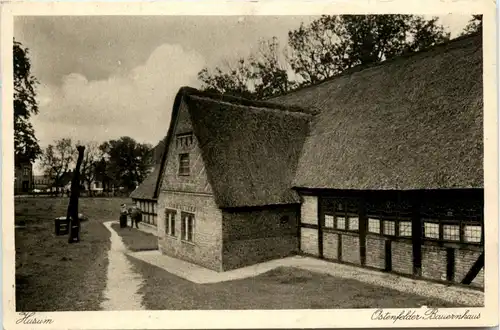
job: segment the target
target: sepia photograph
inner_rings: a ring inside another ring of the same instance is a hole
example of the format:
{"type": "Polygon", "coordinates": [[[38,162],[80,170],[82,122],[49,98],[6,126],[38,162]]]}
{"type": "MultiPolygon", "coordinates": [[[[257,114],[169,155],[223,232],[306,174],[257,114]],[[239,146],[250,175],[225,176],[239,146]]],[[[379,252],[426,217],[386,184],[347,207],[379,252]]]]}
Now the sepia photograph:
{"type": "MultiPolygon", "coordinates": [[[[13,15],[11,71],[2,70],[2,77],[12,76],[12,167],[2,167],[13,177],[4,191],[12,191],[12,248],[2,254],[12,253],[13,322],[19,326],[54,327],[55,312],[172,311],[369,310],[364,321],[403,327],[411,321],[478,320],[484,315],[486,287],[497,289],[497,277],[487,277],[486,268],[498,269],[497,247],[486,251],[488,229],[495,240],[497,218],[486,215],[485,178],[485,70],[486,43],[482,13],[319,13],[312,15],[77,15],[13,15]]],[[[490,205],[494,217],[498,205],[490,205]]]]}

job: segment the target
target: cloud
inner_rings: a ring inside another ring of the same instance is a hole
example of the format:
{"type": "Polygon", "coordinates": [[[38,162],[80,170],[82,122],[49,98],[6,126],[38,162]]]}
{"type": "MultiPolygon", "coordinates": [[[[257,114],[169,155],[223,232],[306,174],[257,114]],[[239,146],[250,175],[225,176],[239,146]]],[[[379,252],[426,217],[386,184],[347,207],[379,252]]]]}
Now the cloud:
{"type": "Polygon", "coordinates": [[[48,85],[39,86],[39,103],[40,113],[32,119],[36,133],[43,147],[63,137],[69,137],[73,140],[85,142],[94,141],[100,142],[124,136],[130,136],[140,142],[156,143],[166,134],[175,95],[180,87],[186,85],[197,87],[197,74],[205,65],[204,57],[195,52],[186,50],[179,45],[163,44],[154,50],[145,63],[127,72],[113,75],[105,80],[88,80],[84,75],[73,73],[64,76],[60,86],[48,85]]]}

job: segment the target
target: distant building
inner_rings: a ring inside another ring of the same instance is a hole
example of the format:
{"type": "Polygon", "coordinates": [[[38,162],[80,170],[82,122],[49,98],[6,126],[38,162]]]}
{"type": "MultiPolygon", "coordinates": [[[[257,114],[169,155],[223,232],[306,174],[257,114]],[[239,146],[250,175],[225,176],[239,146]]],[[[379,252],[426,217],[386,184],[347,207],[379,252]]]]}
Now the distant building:
{"type": "Polygon", "coordinates": [[[142,210],[143,214],[143,224],[149,225],[155,227],[157,226],[157,222],[158,216],[157,211],[158,207],[157,192],[157,183],[160,172],[162,156],[165,148],[166,138],[164,138],[152,149],[152,162],[154,163],[150,168],[150,172],[146,178],[130,195],[134,204],[142,210]]]}
{"type": "Polygon", "coordinates": [[[144,224],[156,227],[157,225],[157,211],[158,207],[156,190],[156,186],[160,169],[160,165],[156,165],[153,170],[146,178],[130,195],[134,203],[142,210],[143,214],[142,220],[143,224],[144,224]]]}
{"type": "Polygon", "coordinates": [[[33,188],[33,166],[31,162],[27,160],[16,159],[15,166],[14,189],[14,193],[17,194],[29,193],[33,188]]]}
{"type": "Polygon", "coordinates": [[[33,192],[37,193],[49,191],[52,186],[52,180],[48,177],[45,175],[34,175],[33,184],[33,192]]]}

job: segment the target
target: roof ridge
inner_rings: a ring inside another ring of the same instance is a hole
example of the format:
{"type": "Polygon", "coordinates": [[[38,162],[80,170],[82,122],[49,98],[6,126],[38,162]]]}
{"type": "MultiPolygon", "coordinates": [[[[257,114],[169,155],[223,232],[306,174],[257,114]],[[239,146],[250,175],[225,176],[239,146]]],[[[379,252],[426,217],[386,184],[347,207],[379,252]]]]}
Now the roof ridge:
{"type": "Polygon", "coordinates": [[[338,74],[329,77],[317,82],[299,87],[295,89],[263,99],[263,101],[271,102],[275,99],[284,96],[292,94],[295,92],[309,88],[318,86],[332,81],[338,78],[371,69],[390,64],[397,60],[399,60],[437,51],[445,47],[453,47],[454,44],[459,44],[465,40],[477,38],[478,36],[482,36],[482,31],[479,31],[460,36],[449,40],[415,52],[411,52],[399,55],[381,62],[377,62],[363,65],[361,64],[355,66],[347,69],[338,74]]]}
{"type": "Polygon", "coordinates": [[[284,113],[287,114],[307,117],[311,117],[315,114],[310,112],[294,111],[290,111],[287,107],[279,106],[275,106],[278,104],[268,103],[263,104],[265,105],[260,106],[256,104],[254,105],[246,105],[237,103],[233,103],[225,100],[216,100],[209,97],[205,97],[197,95],[187,95],[188,98],[199,99],[209,102],[217,103],[221,103],[233,106],[240,107],[245,107],[252,108],[259,111],[264,111],[284,113]]]}
{"type": "Polygon", "coordinates": [[[275,109],[286,110],[290,112],[298,112],[310,114],[315,114],[319,111],[314,108],[306,108],[293,105],[283,105],[270,102],[263,100],[255,100],[239,97],[224,93],[216,93],[204,91],[199,90],[189,86],[185,86],[180,88],[179,94],[181,94],[186,97],[195,96],[207,98],[216,101],[220,101],[225,102],[230,104],[234,104],[244,106],[250,106],[262,108],[270,108],[275,109]]]}

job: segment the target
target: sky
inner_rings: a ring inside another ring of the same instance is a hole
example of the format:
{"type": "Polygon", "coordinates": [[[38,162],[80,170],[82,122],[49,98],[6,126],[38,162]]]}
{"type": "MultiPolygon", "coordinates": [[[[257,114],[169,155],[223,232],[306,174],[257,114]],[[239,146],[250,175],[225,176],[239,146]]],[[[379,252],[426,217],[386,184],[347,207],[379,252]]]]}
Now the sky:
{"type": "MultiPolygon", "coordinates": [[[[28,16],[15,18],[14,37],[28,48],[32,64],[32,73],[40,83],[37,88],[39,107],[39,114],[31,118],[35,132],[42,148],[63,137],[71,137],[73,141],[90,142],[100,142],[125,136],[130,136],[140,142],[154,145],[167,134],[174,97],[181,86],[201,87],[196,74],[205,67],[211,68],[250,54],[261,40],[276,36],[282,44],[286,43],[288,31],[299,27],[301,22],[308,23],[317,17],[310,16],[85,16],[28,16]]],[[[440,18],[441,22],[454,37],[459,34],[470,19],[470,15],[447,15],[440,18]]]]}

